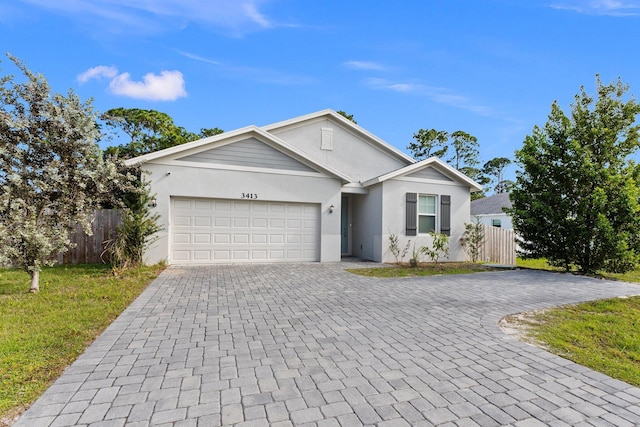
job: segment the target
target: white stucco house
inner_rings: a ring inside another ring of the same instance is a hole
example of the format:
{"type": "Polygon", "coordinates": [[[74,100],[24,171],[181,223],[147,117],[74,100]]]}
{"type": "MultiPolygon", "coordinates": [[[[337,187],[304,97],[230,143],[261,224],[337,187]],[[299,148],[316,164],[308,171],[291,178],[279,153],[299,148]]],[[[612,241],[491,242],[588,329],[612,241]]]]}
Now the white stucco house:
{"type": "Polygon", "coordinates": [[[170,264],[319,261],[336,262],[343,256],[352,256],[382,262],[395,260],[389,250],[389,233],[399,235],[401,248],[408,241],[427,244],[431,228],[450,236],[450,260],[468,259],[458,242],[470,214],[470,192],[482,190],[477,183],[436,158],[417,161],[332,110],[318,112],[262,127],[250,126],[127,160],[128,164],[141,164],[155,194],[154,211],[158,213],[163,230],[146,254],[146,261],[152,263],[165,260],[170,264]]]}
{"type": "Polygon", "coordinates": [[[470,217],[471,221],[475,223],[475,218],[478,217],[480,222],[487,227],[497,227],[507,229],[513,229],[511,216],[504,212],[504,209],[513,207],[509,197],[509,193],[497,193],[493,195],[475,200],[471,202],[470,217]]]}

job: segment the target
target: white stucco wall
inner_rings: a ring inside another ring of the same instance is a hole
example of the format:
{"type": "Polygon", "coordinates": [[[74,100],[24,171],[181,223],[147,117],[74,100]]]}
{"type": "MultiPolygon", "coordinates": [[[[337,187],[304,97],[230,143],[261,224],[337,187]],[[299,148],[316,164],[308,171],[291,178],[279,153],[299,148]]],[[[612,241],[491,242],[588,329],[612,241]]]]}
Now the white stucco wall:
{"type": "MultiPolygon", "coordinates": [[[[469,187],[450,182],[439,181],[423,182],[406,178],[390,179],[384,182],[384,204],[381,242],[382,252],[381,261],[386,262],[395,262],[395,258],[389,250],[389,236],[391,232],[399,236],[399,245],[401,249],[405,247],[407,241],[411,240],[408,254],[403,261],[408,262],[414,242],[418,247],[430,244],[431,237],[426,234],[419,234],[415,236],[406,236],[406,193],[411,192],[436,196],[445,195],[451,196],[451,231],[449,241],[449,261],[468,261],[468,256],[460,245],[459,240],[462,236],[465,228],[464,224],[469,221],[470,209],[470,202],[469,187]]],[[[438,197],[437,218],[437,227],[439,227],[440,200],[438,197]]]]}
{"type": "Polygon", "coordinates": [[[172,161],[167,164],[145,163],[142,168],[151,173],[145,177],[152,182],[152,191],[156,194],[157,207],[152,210],[160,215],[159,223],[164,229],[159,233],[158,238],[146,253],[145,262],[153,264],[168,259],[169,250],[170,214],[170,196],[228,199],[241,199],[242,193],[250,193],[257,194],[259,200],[307,203],[316,203],[320,205],[320,262],[332,262],[340,260],[340,211],[341,183],[338,179],[317,174],[302,175],[278,172],[273,170],[265,171],[233,169],[214,169],[205,167],[181,166],[172,161]],[[336,208],[334,213],[329,213],[329,208],[332,204],[336,208]]]}
{"type": "Polygon", "coordinates": [[[288,143],[305,152],[310,159],[334,169],[344,172],[355,181],[363,181],[379,176],[408,165],[408,161],[399,159],[367,142],[347,130],[338,124],[328,119],[323,119],[295,127],[272,131],[272,133],[288,143]],[[333,128],[333,150],[321,150],[321,132],[322,128],[333,128]]]}
{"type": "Polygon", "coordinates": [[[378,185],[370,188],[368,195],[357,195],[353,197],[352,222],[352,255],[358,257],[369,260],[377,261],[381,261],[381,246],[380,241],[382,237],[382,213],[383,209],[382,204],[382,186],[378,185]]]}

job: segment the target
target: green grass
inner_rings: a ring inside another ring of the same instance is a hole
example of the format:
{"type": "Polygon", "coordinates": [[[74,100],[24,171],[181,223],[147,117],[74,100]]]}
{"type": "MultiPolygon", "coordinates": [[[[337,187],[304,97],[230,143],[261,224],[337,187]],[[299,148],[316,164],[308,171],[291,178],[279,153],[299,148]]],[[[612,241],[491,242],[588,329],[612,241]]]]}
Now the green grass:
{"type": "Polygon", "coordinates": [[[30,278],[24,271],[12,269],[0,269],[0,381],[0,418],[34,401],[84,350],[142,291],[162,270],[162,266],[145,267],[130,271],[119,277],[113,277],[108,266],[100,265],[80,265],[76,266],[58,266],[44,269],[40,275],[40,293],[28,293],[30,278]]]}
{"type": "MultiPolygon", "coordinates": [[[[636,386],[640,386],[640,296],[630,298],[618,298],[585,303],[572,306],[559,307],[526,315],[524,322],[528,336],[544,346],[554,353],[585,366],[636,386]]],[[[608,279],[640,283],[640,268],[623,274],[601,272],[598,276],[608,279]]],[[[564,270],[549,266],[544,259],[524,260],[518,258],[517,267],[556,271],[564,270]]]]}
{"type": "Polygon", "coordinates": [[[494,270],[492,268],[479,264],[467,262],[448,262],[444,263],[422,263],[417,267],[413,268],[407,264],[395,265],[384,267],[349,269],[345,270],[355,274],[370,277],[390,278],[397,277],[427,276],[453,274],[467,274],[494,270]]]}
{"type": "Polygon", "coordinates": [[[527,323],[529,335],[546,346],[554,353],[580,364],[636,386],[640,386],[640,296],[622,299],[618,298],[585,303],[573,306],[556,308],[532,315],[533,322],[527,323]]]}

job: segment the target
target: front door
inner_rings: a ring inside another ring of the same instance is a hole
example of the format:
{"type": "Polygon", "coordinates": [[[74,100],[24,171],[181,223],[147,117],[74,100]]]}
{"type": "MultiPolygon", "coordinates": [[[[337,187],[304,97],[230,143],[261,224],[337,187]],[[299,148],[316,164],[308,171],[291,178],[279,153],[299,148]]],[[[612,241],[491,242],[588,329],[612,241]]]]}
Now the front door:
{"type": "Polygon", "coordinates": [[[349,255],[349,198],[346,196],[342,196],[341,203],[341,251],[342,255],[349,255]]]}

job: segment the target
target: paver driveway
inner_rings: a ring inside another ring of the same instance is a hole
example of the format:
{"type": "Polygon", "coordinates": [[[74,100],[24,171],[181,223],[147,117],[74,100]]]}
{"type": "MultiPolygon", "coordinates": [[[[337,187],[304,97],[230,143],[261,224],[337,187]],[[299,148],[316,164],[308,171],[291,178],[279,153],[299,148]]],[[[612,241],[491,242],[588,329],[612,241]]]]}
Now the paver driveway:
{"type": "Polygon", "coordinates": [[[18,422],[17,426],[66,425],[119,426],[210,426],[227,425],[250,426],[408,426],[445,425],[449,426],[640,425],[640,390],[508,337],[498,328],[498,320],[506,314],[573,302],[640,293],[640,286],[551,273],[527,271],[498,272],[425,278],[381,279],[363,278],[343,271],[345,264],[307,264],[181,267],[170,267],[119,317],[18,422]]]}

